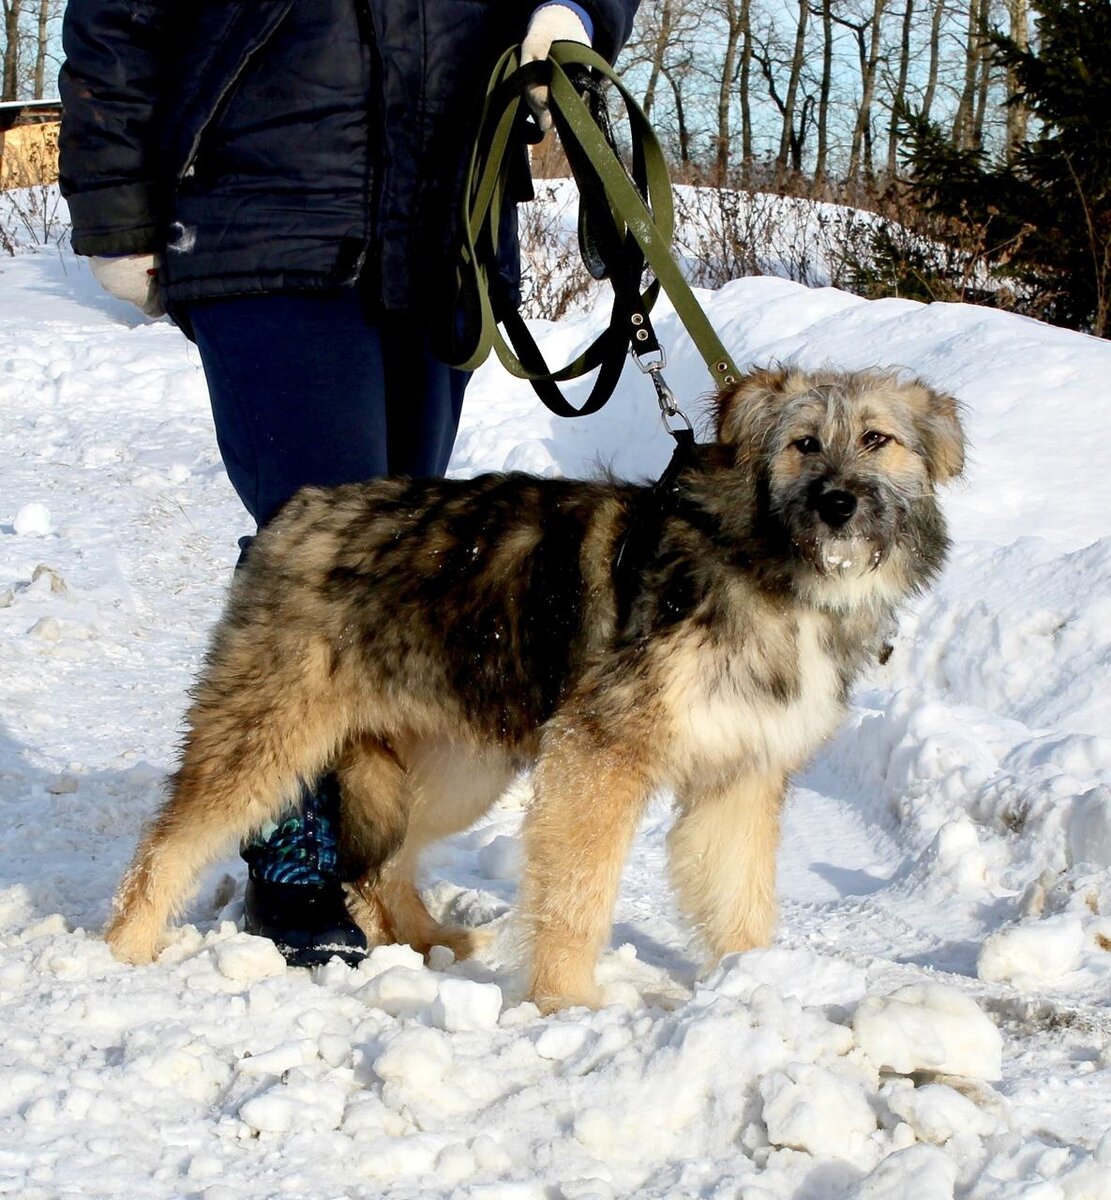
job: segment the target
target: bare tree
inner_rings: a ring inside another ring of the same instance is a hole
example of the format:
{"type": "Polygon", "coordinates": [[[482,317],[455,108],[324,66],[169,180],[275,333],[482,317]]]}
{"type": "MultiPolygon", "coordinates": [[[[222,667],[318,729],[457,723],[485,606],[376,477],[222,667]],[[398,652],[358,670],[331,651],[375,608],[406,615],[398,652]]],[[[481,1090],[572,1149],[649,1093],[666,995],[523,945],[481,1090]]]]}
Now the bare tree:
{"type": "Polygon", "coordinates": [[[55,13],[56,5],[49,0],[39,0],[38,5],[35,41],[35,60],[32,84],[32,98],[41,100],[44,96],[45,79],[50,33],[50,20],[55,13]]]}
{"type": "Polygon", "coordinates": [[[1021,44],[1030,20],[1027,0],[778,0],[773,5],[752,0],[643,0],[635,34],[622,59],[622,67],[635,78],[647,109],[677,158],[694,168],[684,178],[714,179],[725,185],[756,180],[762,162],[772,166],[781,185],[793,173],[811,172],[816,183],[839,179],[853,185],[898,175],[904,114],[912,110],[943,124],[959,144],[1014,148],[1024,137],[1027,117],[1021,109],[1002,112],[1007,82],[989,54],[988,23],[1003,23],[1021,44]]]}
{"type": "Polygon", "coordinates": [[[978,149],[983,146],[988,99],[988,94],[994,67],[990,50],[990,44],[987,38],[990,0],[981,0],[981,25],[977,63],[976,94],[972,120],[971,141],[972,146],[978,149]]]}
{"type": "Polygon", "coordinates": [[[4,39],[4,45],[2,65],[2,79],[0,79],[0,101],[13,101],[19,98],[18,94],[20,61],[20,22],[22,11],[22,0],[0,0],[0,16],[2,20],[4,39]]]}
{"type": "Polygon", "coordinates": [[[821,0],[820,14],[822,23],[822,64],[817,111],[817,148],[814,172],[817,181],[822,181],[826,177],[829,148],[829,117],[832,82],[833,47],[833,33],[832,0],[821,0]]]}
{"type": "Polygon", "coordinates": [[[847,174],[849,181],[855,185],[859,180],[862,164],[866,176],[871,177],[874,173],[872,153],[872,124],[871,113],[881,52],[882,23],[887,0],[872,0],[871,13],[856,20],[835,13],[832,19],[852,32],[856,43],[861,81],[861,93],[852,135],[847,174]]]}
{"type": "MultiPolygon", "coordinates": [[[[1015,98],[1017,83],[1012,65],[1007,68],[1006,85],[1008,103],[1006,115],[1005,154],[1007,163],[1013,163],[1018,148],[1026,139],[1029,115],[1025,105],[1015,98]]],[[[1006,0],[1008,14],[1010,38],[1022,51],[1029,45],[1029,23],[1028,0],[1006,0]]]]}
{"type": "Polygon", "coordinates": [[[809,0],[799,0],[794,49],[791,60],[786,93],[782,111],[782,127],[779,151],[777,158],[777,168],[781,173],[790,164],[795,171],[801,170],[801,145],[803,138],[795,126],[795,114],[801,76],[805,58],[806,36],[809,11],[809,0]]]}
{"type": "Polygon", "coordinates": [[[914,0],[905,0],[898,57],[897,77],[893,88],[891,104],[891,114],[888,132],[888,146],[886,171],[888,179],[893,179],[897,172],[897,158],[900,124],[904,113],[910,64],[912,24],[914,13],[914,0]]]}
{"type": "Polygon", "coordinates": [[[980,85],[981,61],[984,56],[987,0],[968,0],[967,26],[963,52],[963,84],[953,122],[951,135],[954,145],[964,149],[973,148],[976,144],[976,111],[977,97],[980,85]]]}
{"type": "Polygon", "coordinates": [[[671,137],[680,161],[690,161],[691,137],[686,118],[686,94],[695,73],[693,41],[699,15],[689,0],[646,0],[640,7],[634,32],[623,52],[621,65],[629,82],[638,77],[637,71],[647,71],[641,103],[646,115],[651,117],[662,136],[671,137]],[[673,110],[677,128],[670,128],[673,110]],[[669,107],[669,96],[674,105],[669,107]]]}
{"type": "Polygon", "coordinates": [[[946,0],[932,0],[932,8],[928,50],[927,84],[922,98],[921,111],[923,118],[930,119],[938,84],[941,56],[941,30],[947,11],[946,0]]]}
{"type": "Polygon", "coordinates": [[[740,66],[739,57],[743,44],[748,44],[749,0],[716,0],[712,8],[725,22],[725,38],[717,94],[717,123],[715,165],[715,174],[720,186],[726,182],[731,154],[731,114],[733,90],[740,66]]]}
{"type": "Polygon", "coordinates": [[[645,114],[650,117],[656,95],[657,89],[664,65],[673,30],[673,0],[664,0],[658,7],[659,16],[658,21],[652,19],[653,13],[646,22],[647,27],[644,31],[644,35],[650,67],[649,77],[645,90],[642,105],[645,114]]]}

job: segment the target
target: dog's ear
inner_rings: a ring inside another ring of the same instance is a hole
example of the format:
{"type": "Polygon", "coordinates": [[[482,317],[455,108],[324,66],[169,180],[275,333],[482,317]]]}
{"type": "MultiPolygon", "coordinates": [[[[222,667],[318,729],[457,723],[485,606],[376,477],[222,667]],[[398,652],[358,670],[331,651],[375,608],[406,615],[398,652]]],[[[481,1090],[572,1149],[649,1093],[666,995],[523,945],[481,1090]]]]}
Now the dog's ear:
{"type": "Polygon", "coordinates": [[[720,391],[714,399],[715,433],[719,442],[740,447],[762,447],[773,430],[783,403],[791,396],[806,388],[800,385],[801,375],[786,368],[779,367],[756,369],[741,378],[739,382],[720,391]]]}
{"type": "Polygon", "coordinates": [[[917,431],[923,447],[930,476],[934,482],[943,483],[961,474],[965,460],[965,441],[960,416],[961,406],[953,396],[935,391],[923,384],[917,384],[916,421],[917,431]]]}

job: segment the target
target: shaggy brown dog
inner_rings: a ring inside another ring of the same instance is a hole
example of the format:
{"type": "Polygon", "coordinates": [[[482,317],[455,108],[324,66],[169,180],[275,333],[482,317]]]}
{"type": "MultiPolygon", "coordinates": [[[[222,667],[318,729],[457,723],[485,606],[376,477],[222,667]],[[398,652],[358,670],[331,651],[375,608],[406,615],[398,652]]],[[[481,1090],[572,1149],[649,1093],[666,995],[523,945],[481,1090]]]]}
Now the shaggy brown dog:
{"type": "Polygon", "coordinates": [[[758,370],[715,398],[716,434],[664,494],[639,486],[494,474],[466,481],[396,479],[299,493],[258,537],[234,584],[190,709],[183,757],[170,794],[121,884],[107,938],[119,958],[148,963],[205,863],[283,811],[305,780],[336,764],[342,788],[342,860],[363,902],[355,906],[372,939],[470,949],[466,932],[437,925],[413,886],[417,855],[429,842],[467,826],[492,804],[520,762],[535,761],[535,800],[526,819],[522,910],[531,950],[531,995],[544,1010],[599,1001],[592,968],[608,933],[623,860],[646,799],[657,788],[673,789],[679,813],[669,840],[673,880],[682,906],[715,956],[766,944],[772,934],[778,821],[787,779],[838,726],[853,679],[878,649],[894,607],[938,573],[948,544],[934,488],[962,471],[963,443],[956,401],[894,374],[758,370]],[[639,534],[628,540],[622,571],[613,566],[637,509],[639,534]]]}

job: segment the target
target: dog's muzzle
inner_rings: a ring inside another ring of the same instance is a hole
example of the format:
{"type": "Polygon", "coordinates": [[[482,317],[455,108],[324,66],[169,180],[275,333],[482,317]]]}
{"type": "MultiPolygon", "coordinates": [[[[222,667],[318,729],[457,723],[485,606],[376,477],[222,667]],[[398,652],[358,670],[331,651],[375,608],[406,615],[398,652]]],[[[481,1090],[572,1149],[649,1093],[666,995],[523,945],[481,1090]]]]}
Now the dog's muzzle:
{"type": "Polygon", "coordinates": [[[839,529],[849,521],[856,511],[858,503],[857,498],[853,493],[844,489],[826,487],[819,482],[811,489],[810,506],[824,523],[834,529],[839,529]]]}
{"type": "Polygon", "coordinates": [[[799,540],[800,546],[815,568],[823,575],[856,575],[875,570],[883,556],[884,532],[876,518],[875,506],[870,495],[860,496],[854,491],[825,479],[812,481],[805,494],[805,509],[808,515],[808,534],[799,540]]]}

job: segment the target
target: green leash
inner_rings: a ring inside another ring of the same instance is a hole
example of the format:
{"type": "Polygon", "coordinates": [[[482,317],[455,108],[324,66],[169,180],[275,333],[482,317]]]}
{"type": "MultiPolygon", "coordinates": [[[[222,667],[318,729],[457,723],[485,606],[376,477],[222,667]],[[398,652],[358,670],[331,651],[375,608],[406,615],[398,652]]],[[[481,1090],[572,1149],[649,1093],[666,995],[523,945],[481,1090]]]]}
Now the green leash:
{"type": "Polygon", "coordinates": [[[457,324],[444,356],[455,366],[473,371],[493,350],[510,374],[528,380],[549,409],[564,417],[595,413],[614,392],[628,353],[653,380],[665,425],[677,415],[689,426],[660,372],[667,361],[648,316],[662,286],[700,353],[717,389],[735,383],[740,374],[682,275],[671,249],[674,221],[671,186],[663,152],[645,114],[605,60],[591,49],[572,42],[557,42],[546,61],[520,67],[516,47],[502,56],[491,79],[464,184],[463,243],[457,268],[457,324]],[[586,267],[595,278],[609,277],[615,294],[609,326],[582,354],[560,369],[551,371],[516,308],[496,291],[499,230],[512,174],[529,138],[522,101],[526,86],[546,82],[550,90],[550,108],[580,193],[579,241],[586,267]],[[583,93],[598,95],[602,79],[610,82],[624,102],[632,138],[632,168],[627,171],[600,125],[605,112],[583,99],[583,93]],[[586,401],[578,409],[567,401],[557,385],[599,368],[599,374],[586,401]],[[641,277],[646,264],[655,281],[642,291],[641,277]]]}

